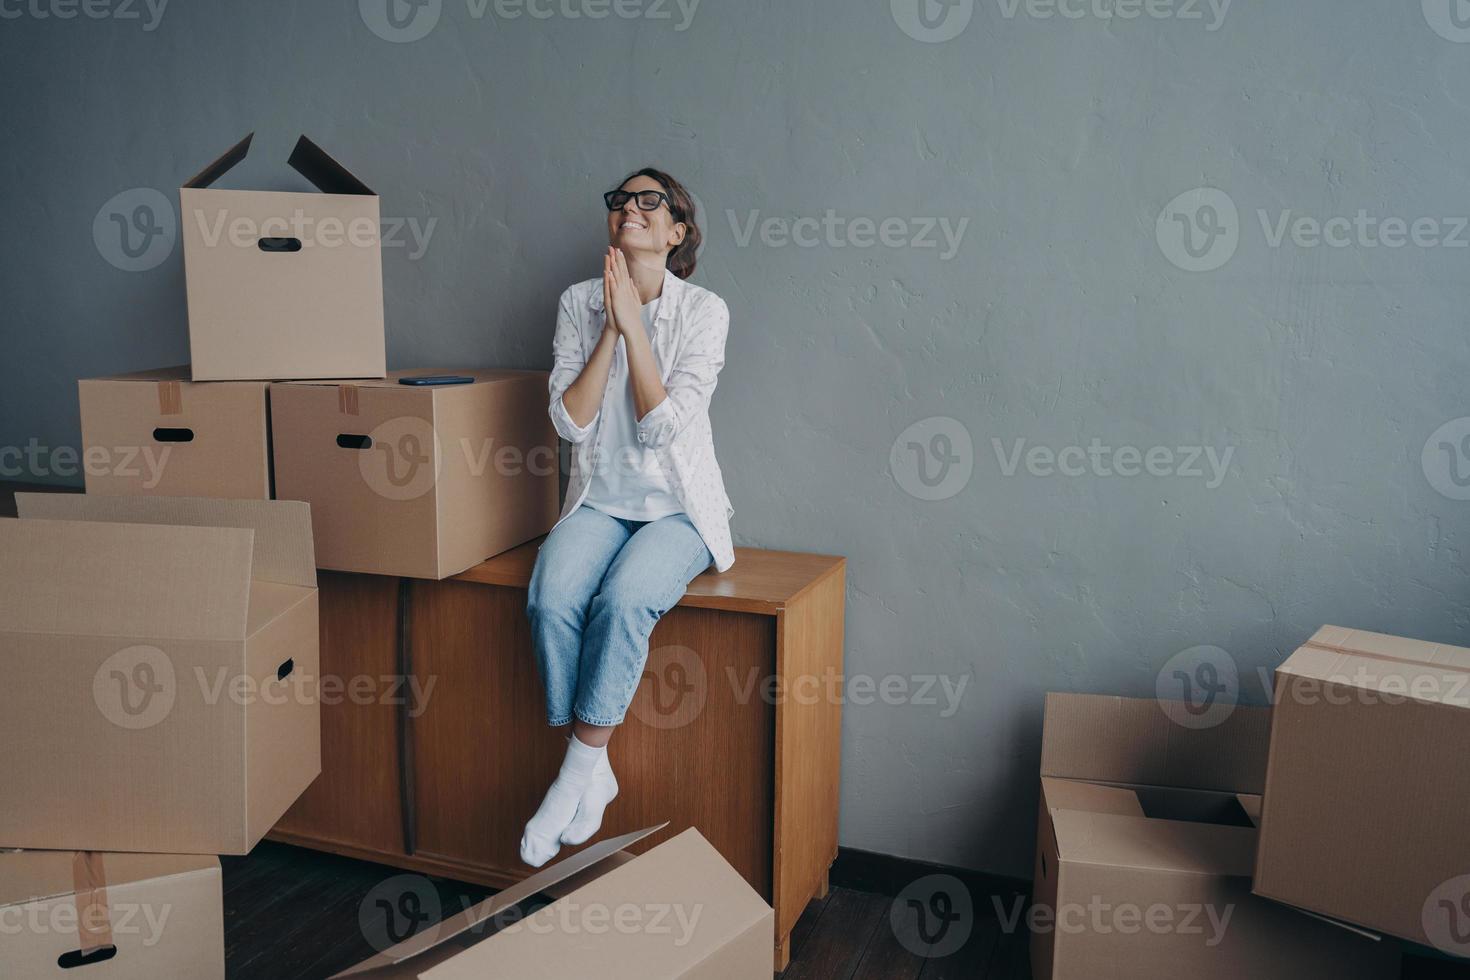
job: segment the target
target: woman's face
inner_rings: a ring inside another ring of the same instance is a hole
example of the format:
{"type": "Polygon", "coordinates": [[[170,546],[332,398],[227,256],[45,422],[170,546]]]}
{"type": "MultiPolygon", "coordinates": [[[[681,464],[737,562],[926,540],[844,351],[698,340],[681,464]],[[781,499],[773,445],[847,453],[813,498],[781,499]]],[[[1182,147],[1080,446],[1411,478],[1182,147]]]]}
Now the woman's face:
{"type": "MultiPolygon", "coordinates": [[[[635,252],[664,257],[684,239],[685,226],[675,220],[667,202],[662,202],[655,211],[641,211],[636,198],[630,198],[621,209],[608,212],[609,243],[627,252],[635,252]]],[[[622,190],[633,192],[649,190],[663,192],[663,186],[648,176],[636,176],[620,186],[622,190]]]]}

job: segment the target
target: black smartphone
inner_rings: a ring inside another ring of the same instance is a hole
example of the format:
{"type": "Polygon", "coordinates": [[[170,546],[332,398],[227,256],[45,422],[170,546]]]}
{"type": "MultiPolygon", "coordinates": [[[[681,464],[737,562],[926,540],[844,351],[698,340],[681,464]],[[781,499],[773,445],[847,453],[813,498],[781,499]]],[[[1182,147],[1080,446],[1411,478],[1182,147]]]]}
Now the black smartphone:
{"type": "Polygon", "coordinates": [[[399,379],[399,384],[405,385],[420,386],[452,385],[473,383],[475,379],[469,376],[453,375],[442,375],[438,376],[422,376],[404,377],[399,379]]]}

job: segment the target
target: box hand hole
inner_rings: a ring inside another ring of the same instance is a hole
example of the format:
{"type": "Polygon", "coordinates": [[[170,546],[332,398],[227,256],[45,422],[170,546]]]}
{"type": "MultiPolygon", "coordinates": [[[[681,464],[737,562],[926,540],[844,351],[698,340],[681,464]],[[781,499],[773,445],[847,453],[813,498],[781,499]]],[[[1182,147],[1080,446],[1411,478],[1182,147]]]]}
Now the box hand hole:
{"type": "Polygon", "coordinates": [[[91,965],[109,960],[116,956],[117,950],[115,945],[109,944],[89,950],[76,949],[62,954],[57,961],[58,967],[64,970],[91,965]]]}
{"type": "Polygon", "coordinates": [[[156,442],[165,443],[188,443],[194,441],[194,431],[189,428],[167,427],[158,427],[153,430],[153,437],[156,442]]]}
{"type": "Polygon", "coordinates": [[[372,448],[373,442],[370,436],[354,434],[338,434],[336,441],[338,446],[345,449],[366,450],[372,448]]]}
{"type": "Polygon", "coordinates": [[[300,239],[287,237],[263,237],[258,240],[257,246],[262,252],[273,253],[294,253],[302,250],[302,243],[300,239]]]}

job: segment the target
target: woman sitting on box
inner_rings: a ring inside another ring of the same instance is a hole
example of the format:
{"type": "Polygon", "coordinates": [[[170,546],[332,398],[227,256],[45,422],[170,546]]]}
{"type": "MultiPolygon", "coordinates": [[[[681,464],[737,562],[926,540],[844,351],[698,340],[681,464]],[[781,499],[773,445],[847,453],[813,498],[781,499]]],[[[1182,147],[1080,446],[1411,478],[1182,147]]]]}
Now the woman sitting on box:
{"type": "Polygon", "coordinates": [[[623,719],[641,678],[653,625],[682,596],[689,581],[713,563],[720,572],[734,564],[728,520],[732,513],[714,451],[708,408],[724,359],[729,313],[719,296],[685,281],[694,272],[700,237],[692,199],[683,186],[664,172],[644,168],[606,194],[609,241],[602,276],[571,287],[561,295],[550,384],[550,413],[559,434],[575,446],[566,506],[540,551],[529,590],[528,611],[551,727],[572,726],[563,766],[522,836],[521,859],[539,868],[563,845],[583,844],[595,834],[618,787],[607,758],[607,743],[623,719]]]}

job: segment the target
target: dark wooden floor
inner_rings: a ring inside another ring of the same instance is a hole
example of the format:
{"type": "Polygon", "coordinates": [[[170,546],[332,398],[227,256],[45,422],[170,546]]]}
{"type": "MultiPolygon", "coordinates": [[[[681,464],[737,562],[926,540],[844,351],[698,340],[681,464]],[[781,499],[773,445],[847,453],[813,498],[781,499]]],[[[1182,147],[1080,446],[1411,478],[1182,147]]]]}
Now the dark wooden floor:
{"type": "MultiPolygon", "coordinates": [[[[491,894],[488,889],[401,872],[396,869],[267,842],[246,857],[223,857],[227,973],[230,980],[312,980],[327,977],[364,959],[387,943],[388,915],[396,920],[394,939],[402,939],[409,921],[424,927],[491,894]]],[[[959,922],[965,942],[945,957],[925,957],[925,947],[903,928],[894,929],[889,917],[896,900],[891,895],[849,887],[834,887],[826,899],[810,903],[793,933],[793,959],[782,980],[1030,980],[1027,936],[1003,929],[988,898],[976,896],[974,915],[959,922]]],[[[1404,980],[1441,980],[1470,977],[1470,970],[1463,965],[1405,957],[1404,980]]]]}

